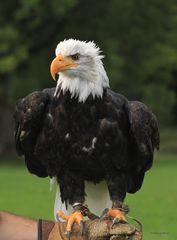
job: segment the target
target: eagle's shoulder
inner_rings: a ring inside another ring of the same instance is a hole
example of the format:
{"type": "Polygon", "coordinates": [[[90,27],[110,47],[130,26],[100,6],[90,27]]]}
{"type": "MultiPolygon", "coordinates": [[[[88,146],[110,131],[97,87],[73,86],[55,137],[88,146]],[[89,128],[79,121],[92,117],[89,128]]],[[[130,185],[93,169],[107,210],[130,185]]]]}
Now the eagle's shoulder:
{"type": "Polygon", "coordinates": [[[54,95],[55,91],[56,88],[46,88],[42,90],[42,93],[45,94],[52,99],[54,95]]]}
{"type": "Polygon", "coordinates": [[[105,93],[106,99],[107,101],[113,104],[118,107],[124,106],[124,105],[128,103],[128,99],[124,96],[121,94],[115,92],[109,88],[106,89],[106,95],[105,93]]]}

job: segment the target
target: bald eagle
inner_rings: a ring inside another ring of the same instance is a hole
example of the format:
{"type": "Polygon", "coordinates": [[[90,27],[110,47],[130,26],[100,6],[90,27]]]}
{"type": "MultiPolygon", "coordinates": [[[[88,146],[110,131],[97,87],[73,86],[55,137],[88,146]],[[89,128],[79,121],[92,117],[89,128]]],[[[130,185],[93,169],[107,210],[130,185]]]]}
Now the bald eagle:
{"type": "MultiPolygon", "coordinates": [[[[57,179],[58,187],[57,202],[61,202],[60,209],[61,211],[63,204],[73,206],[74,210],[71,217],[76,213],[80,215],[78,222],[82,220],[83,213],[81,209],[85,202],[89,204],[89,196],[95,205],[91,210],[97,211],[108,204],[107,191],[112,202],[112,206],[108,206],[110,210],[123,209],[126,193],[135,193],[141,188],[145,173],[152,166],[154,149],[159,149],[159,133],[157,121],[155,115],[143,103],[136,101],[129,101],[126,97],[111,90],[109,86],[109,80],[103,65],[101,52],[94,42],[88,42],[71,39],[59,42],[56,48],[56,57],[52,62],[50,68],[52,77],[57,80],[56,88],[46,89],[39,91],[35,91],[17,102],[14,115],[15,121],[15,140],[17,153],[24,156],[27,167],[30,172],[40,177],[48,177],[57,179]]],[[[126,219],[118,211],[111,216],[117,216],[123,221],[126,219]]],[[[72,224],[68,224],[67,231],[70,232],[72,224]]],[[[65,218],[64,213],[59,212],[60,217],[65,218]]]]}

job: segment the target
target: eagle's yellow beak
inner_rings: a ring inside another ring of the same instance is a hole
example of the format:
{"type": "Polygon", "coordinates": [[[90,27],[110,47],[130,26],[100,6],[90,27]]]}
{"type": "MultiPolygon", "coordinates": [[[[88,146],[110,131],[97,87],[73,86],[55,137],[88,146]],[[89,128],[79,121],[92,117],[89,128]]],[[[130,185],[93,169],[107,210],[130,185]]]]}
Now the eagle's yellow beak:
{"type": "Polygon", "coordinates": [[[50,72],[53,79],[55,80],[55,74],[56,74],[61,71],[67,69],[71,68],[72,67],[76,67],[77,65],[77,64],[73,62],[70,58],[64,57],[63,55],[59,54],[52,62],[50,66],[50,72]]]}

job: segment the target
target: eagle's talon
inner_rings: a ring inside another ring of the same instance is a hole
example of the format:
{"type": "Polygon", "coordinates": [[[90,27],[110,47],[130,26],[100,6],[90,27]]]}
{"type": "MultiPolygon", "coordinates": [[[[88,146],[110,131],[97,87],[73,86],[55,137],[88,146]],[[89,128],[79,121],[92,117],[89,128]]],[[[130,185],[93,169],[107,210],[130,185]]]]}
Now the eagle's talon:
{"type": "Polygon", "coordinates": [[[117,224],[120,223],[120,219],[117,217],[116,216],[113,220],[111,227],[111,228],[115,227],[113,226],[117,224]]]}
{"type": "Polygon", "coordinates": [[[126,222],[126,219],[124,215],[119,209],[113,208],[107,208],[105,209],[104,209],[100,217],[100,221],[104,220],[105,218],[109,218],[113,219],[113,224],[112,222],[111,228],[116,224],[120,222],[122,223],[126,222]]]}
{"type": "Polygon", "coordinates": [[[119,217],[115,217],[112,222],[111,227],[111,228],[115,227],[113,226],[120,223],[123,224],[127,223],[127,221],[125,220],[120,220],[119,217]]]}
{"type": "Polygon", "coordinates": [[[107,214],[109,210],[110,209],[106,208],[102,211],[100,218],[100,221],[102,221],[109,216],[107,214]]]}
{"type": "Polygon", "coordinates": [[[57,215],[59,214],[56,214],[56,220],[59,222],[66,222],[66,219],[65,219],[61,217],[57,215]]]}
{"type": "Polygon", "coordinates": [[[83,225],[83,216],[81,212],[82,211],[77,210],[75,211],[71,214],[69,215],[65,215],[62,211],[58,211],[57,213],[57,217],[64,219],[66,219],[67,220],[66,231],[67,238],[71,237],[70,236],[73,224],[76,222],[80,225],[81,231],[81,235],[82,233],[84,228],[83,225]]]}

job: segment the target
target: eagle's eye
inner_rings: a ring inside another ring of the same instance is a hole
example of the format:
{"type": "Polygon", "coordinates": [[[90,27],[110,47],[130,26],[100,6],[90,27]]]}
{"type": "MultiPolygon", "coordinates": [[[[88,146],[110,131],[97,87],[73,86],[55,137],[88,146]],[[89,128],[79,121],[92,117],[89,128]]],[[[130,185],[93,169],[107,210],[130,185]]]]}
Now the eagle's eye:
{"type": "Polygon", "coordinates": [[[74,54],[69,57],[73,58],[71,59],[75,61],[78,60],[79,60],[80,55],[81,54],[78,53],[74,54]]]}

